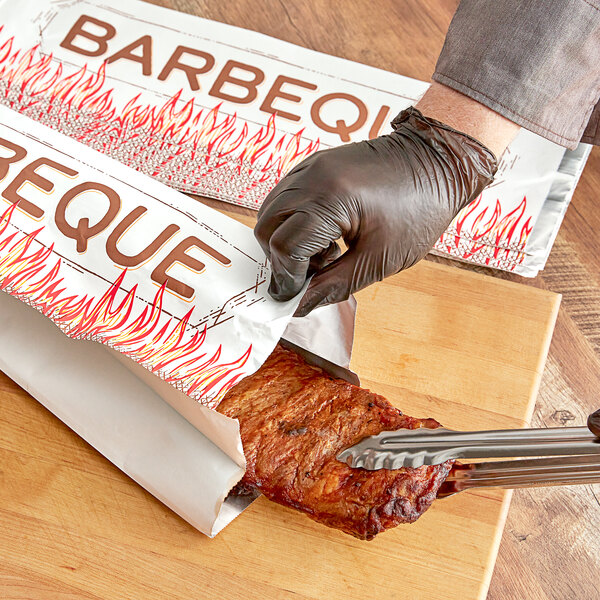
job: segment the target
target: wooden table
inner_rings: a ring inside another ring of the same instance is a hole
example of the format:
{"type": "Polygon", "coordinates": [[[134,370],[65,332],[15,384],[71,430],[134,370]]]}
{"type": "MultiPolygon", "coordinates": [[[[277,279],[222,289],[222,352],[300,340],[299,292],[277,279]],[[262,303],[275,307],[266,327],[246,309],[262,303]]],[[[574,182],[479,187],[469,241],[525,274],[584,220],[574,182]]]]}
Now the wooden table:
{"type": "MultiPolygon", "coordinates": [[[[431,74],[457,1],[431,0],[376,0],[372,2],[317,0],[289,2],[266,0],[153,0],[158,4],[262,32],[300,45],[413,77],[427,80],[431,74]]],[[[596,392],[600,389],[600,240],[595,232],[600,229],[600,213],[594,205],[594,192],[600,184],[600,152],[594,150],[576,193],[545,271],[533,281],[484,269],[490,276],[511,279],[564,294],[533,421],[534,426],[550,426],[583,422],[585,416],[599,405],[596,392]]],[[[600,567],[600,486],[581,486],[577,488],[550,488],[546,490],[517,491],[514,495],[488,598],[492,600],[600,599],[597,587],[597,574],[600,567]]],[[[81,598],[76,591],[41,586],[37,597],[81,598]]],[[[106,553],[102,546],[88,549],[94,553],[106,553]]],[[[456,268],[475,268],[447,261],[456,268]]],[[[126,573],[116,573],[115,577],[126,577],[126,573]]],[[[24,598],[33,591],[23,590],[24,598]]]]}
{"type": "MultiPolygon", "coordinates": [[[[424,80],[430,79],[458,0],[343,0],[298,0],[290,2],[267,0],[151,0],[155,3],[264,33],[310,48],[424,80]]],[[[545,270],[534,280],[436,258],[431,259],[561,293],[563,299],[533,419],[532,426],[554,426],[583,423],[587,414],[600,407],[600,213],[596,191],[600,188],[600,150],[594,149],[581,179],[545,270]]],[[[514,494],[487,600],[556,600],[600,598],[598,575],[600,565],[600,485],[538,490],[517,490],[514,494]]]]}

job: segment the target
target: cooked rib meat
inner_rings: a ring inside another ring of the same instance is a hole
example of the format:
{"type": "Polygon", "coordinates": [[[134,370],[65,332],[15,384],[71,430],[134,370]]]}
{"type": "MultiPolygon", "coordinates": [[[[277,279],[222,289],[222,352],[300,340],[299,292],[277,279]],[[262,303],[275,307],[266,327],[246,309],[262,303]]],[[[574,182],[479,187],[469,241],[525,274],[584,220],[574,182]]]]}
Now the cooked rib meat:
{"type": "Polygon", "coordinates": [[[405,416],[381,396],[338,379],[334,379],[321,369],[310,365],[296,353],[278,346],[260,369],[254,374],[244,379],[228,392],[216,410],[230,417],[239,419],[244,452],[247,460],[247,472],[232,493],[239,494],[260,492],[271,500],[303,512],[316,521],[363,539],[371,539],[378,533],[402,523],[413,522],[430,506],[452,465],[452,461],[436,466],[371,471],[351,468],[335,459],[337,454],[365,437],[386,430],[440,426],[434,419],[419,419],[405,416]]]}

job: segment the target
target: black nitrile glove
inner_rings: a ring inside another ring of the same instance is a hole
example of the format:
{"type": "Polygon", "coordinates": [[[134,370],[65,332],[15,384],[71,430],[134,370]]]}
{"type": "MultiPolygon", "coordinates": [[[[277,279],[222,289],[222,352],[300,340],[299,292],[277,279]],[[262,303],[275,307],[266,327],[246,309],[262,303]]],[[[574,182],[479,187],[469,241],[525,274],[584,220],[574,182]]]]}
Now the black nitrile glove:
{"type": "Polygon", "coordinates": [[[288,300],[300,291],[308,276],[315,274],[295,315],[304,316],[315,307],[344,300],[352,293],[414,264],[425,256],[459,211],[478,195],[492,181],[498,163],[493,153],[476,140],[439,122],[425,117],[414,107],[400,113],[393,122],[394,132],[374,139],[317,152],[296,166],[268,195],[259,212],[254,234],[271,261],[273,272],[269,292],[277,300],[288,300]],[[342,237],[349,249],[341,256],[336,240],[342,237]]]}

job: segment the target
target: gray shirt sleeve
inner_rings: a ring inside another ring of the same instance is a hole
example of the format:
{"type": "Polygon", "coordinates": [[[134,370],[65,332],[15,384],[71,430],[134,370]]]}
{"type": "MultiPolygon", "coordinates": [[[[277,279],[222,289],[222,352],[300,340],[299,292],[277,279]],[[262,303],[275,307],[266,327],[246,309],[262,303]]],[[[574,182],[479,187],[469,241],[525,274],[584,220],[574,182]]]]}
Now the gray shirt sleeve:
{"type": "Polygon", "coordinates": [[[433,76],[434,80],[450,87],[480,102],[525,128],[568,148],[574,148],[586,130],[586,141],[595,142],[594,118],[586,129],[594,108],[600,97],[600,2],[589,0],[462,0],[451,24],[433,76]]]}

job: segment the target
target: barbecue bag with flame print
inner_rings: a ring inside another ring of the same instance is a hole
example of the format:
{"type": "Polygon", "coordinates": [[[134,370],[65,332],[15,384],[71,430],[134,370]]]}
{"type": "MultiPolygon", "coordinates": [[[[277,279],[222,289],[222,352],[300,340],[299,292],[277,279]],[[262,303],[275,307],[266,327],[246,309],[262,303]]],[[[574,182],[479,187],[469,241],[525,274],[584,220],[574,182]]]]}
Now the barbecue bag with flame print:
{"type": "Polygon", "coordinates": [[[244,471],[245,464],[237,422],[211,410],[237,381],[258,369],[272,351],[290,321],[300,297],[282,304],[268,296],[269,267],[251,229],[31,119],[0,105],[0,368],[122,469],[205,533],[212,535],[241,509],[228,506],[223,517],[222,500],[244,471]]]}
{"type": "MultiPolygon", "coordinates": [[[[391,118],[417,101],[427,88],[426,83],[296,46],[264,35],[132,0],[0,0],[0,102],[175,188],[258,209],[265,196],[289,169],[315,150],[372,137],[389,131],[391,118]]],[[[524,129],[505,152],[494,183],[457,217],[436,244],[433,252],[533,277],[544,266],[590,149],[584,144],[572,153],[524,129]]]]}

